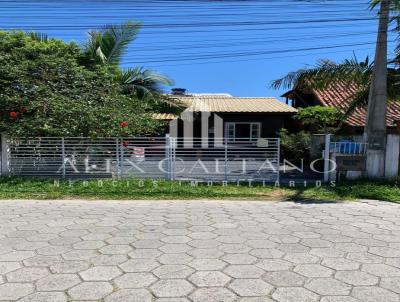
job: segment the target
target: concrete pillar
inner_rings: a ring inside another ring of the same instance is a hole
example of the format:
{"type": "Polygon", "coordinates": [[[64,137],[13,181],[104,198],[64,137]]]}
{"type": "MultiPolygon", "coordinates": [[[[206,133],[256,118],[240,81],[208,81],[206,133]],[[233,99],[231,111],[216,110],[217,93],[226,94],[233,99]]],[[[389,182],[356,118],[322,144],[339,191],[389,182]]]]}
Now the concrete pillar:
{"type": "Polygon", "coordinates": [[[385,166],[385,178],[389,178],[388,179],[397,177],[399,173],[399,166],[400,144],[400,137],[399,135],[395,135],[389,134],[387,137],[386,153],[385,166]]]}
{"type": "Polygon", "coordinates": [[[211,114],[210,112],[201,112],[201,128],[202,146],[204,148],[208,148],[209,144],[209,118],[211,114]]]}
{"type": "Polygon", "coordinates": [[[1,134],[1,174],[0,174],[2,177],[11,175],[10,174],[9,157],[9,148],[6,135],[5,134],[1,134]]]}
{"type": "Polygon", "coordinates": [[[177,138],[178,136],[178,119],[174,119],[169,122],[169,133],[170,137],[177,138]]]}
{"type": "Polygon", "coordinates": [[[223,141],[224,135],[223,130],[224,132],[223,119],[216,114],[214,114],[214,138],[215,142],[214,145],[217,146],[222,146],[224,142],[223,141]]]}
{"type": "Polygon", "coordinates": [[[181,118],[183,121],[183,128],[184,138],[183,136],[184,142],[184,147],[187,148],[193,148],[193,123],[194,125],[193,118],[193,112],[189,111],[185,111],[181,114],[181,118]]]}

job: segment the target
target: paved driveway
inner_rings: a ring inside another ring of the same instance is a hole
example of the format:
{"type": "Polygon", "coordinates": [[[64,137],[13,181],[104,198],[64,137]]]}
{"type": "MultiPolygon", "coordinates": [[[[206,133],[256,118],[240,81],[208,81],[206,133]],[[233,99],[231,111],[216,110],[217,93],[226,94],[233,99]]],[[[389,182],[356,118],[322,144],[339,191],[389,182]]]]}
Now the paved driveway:
{"type": "Polygon", "coordinates": [[[0,201],[0,300],[49,302],[68,301],[142,302],[225,301],[257,302],[264,301],[294,301],[348,302],[359,301],[399,301],[400,285],[400,206],[387,203],[312,204],[224,201],[179,201],[171,202],[161,201],[131,202],[72,201],[36,202],[0,201]]]}

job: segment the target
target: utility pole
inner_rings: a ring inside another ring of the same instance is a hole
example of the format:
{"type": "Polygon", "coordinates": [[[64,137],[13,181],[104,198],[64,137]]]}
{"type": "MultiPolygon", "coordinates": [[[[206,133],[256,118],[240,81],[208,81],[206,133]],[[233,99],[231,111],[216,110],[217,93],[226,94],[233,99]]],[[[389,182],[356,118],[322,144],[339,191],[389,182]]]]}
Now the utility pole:
{"type": "Polygon", "coordinates": [[[379,27],[378,31],[374,67],[369,95],[366,125],[364,131],[364,136],[368,143],[367,160],[367,177],[372,178],[383,178],[385,171],[386,127],[387,97],[387,42],[389,19],[389,13],[391,0],[382,0],[380,4],[379,27]]]}

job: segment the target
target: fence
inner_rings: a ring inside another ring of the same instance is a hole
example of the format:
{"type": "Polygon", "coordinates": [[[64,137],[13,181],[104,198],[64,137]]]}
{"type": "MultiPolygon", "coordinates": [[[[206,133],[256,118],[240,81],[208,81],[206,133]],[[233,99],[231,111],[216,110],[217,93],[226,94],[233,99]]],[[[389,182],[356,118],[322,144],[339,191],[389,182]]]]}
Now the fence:
{"type": "Polygon", "coordinates": [[[129,178],[133,177],[178,180],[219,181],[226,181],[230,182],[242,180],[273,182],[279,180],[279,139],[274,138],[248,139],[240,139],[233,142],[228,142],[223,139],[189,139],[164,137],[140,138],[104,138],[100,139],[78,138],[57,138],[15,138],[6,140],[7,150],[6,160],[8,173],[12,175],[32,177],[93,178],[129,178]]]}
{"type": "Polygon", "coordinates": [[[330,152],[340,154],[366,154],[368,146],[368,144],[367,143],[363,143],[347,141],[341,141],[339,142],[334,142],[330,143],[330,152]]]}

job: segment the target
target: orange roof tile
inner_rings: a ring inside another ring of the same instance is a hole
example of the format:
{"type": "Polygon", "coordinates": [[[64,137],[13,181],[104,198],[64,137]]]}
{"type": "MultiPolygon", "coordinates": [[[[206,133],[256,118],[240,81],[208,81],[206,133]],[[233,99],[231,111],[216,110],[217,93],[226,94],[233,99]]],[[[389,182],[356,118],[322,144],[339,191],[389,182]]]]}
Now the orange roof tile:
{"type": "MultiPolygon", "coordinates": [[[[320,101],[322,105],[326,106],[335,107],[342,112],[346,112],[354,96],[357,91],[356,85],[352,84],[341,84],[337,83],[337,84],[331,86],[327,89],[322,90],[318,90],[314,89],[313,92],[320,101]]],[[[400,102],[389,102],[387,109],[387,125],[390,127],[396,126],[396,124],[400,119],[400,102]]],[[[366,120],[367,112],[366,108],[358,108],[347,118],[346,123],[351,126],[365,126],[366,120]]]]}

